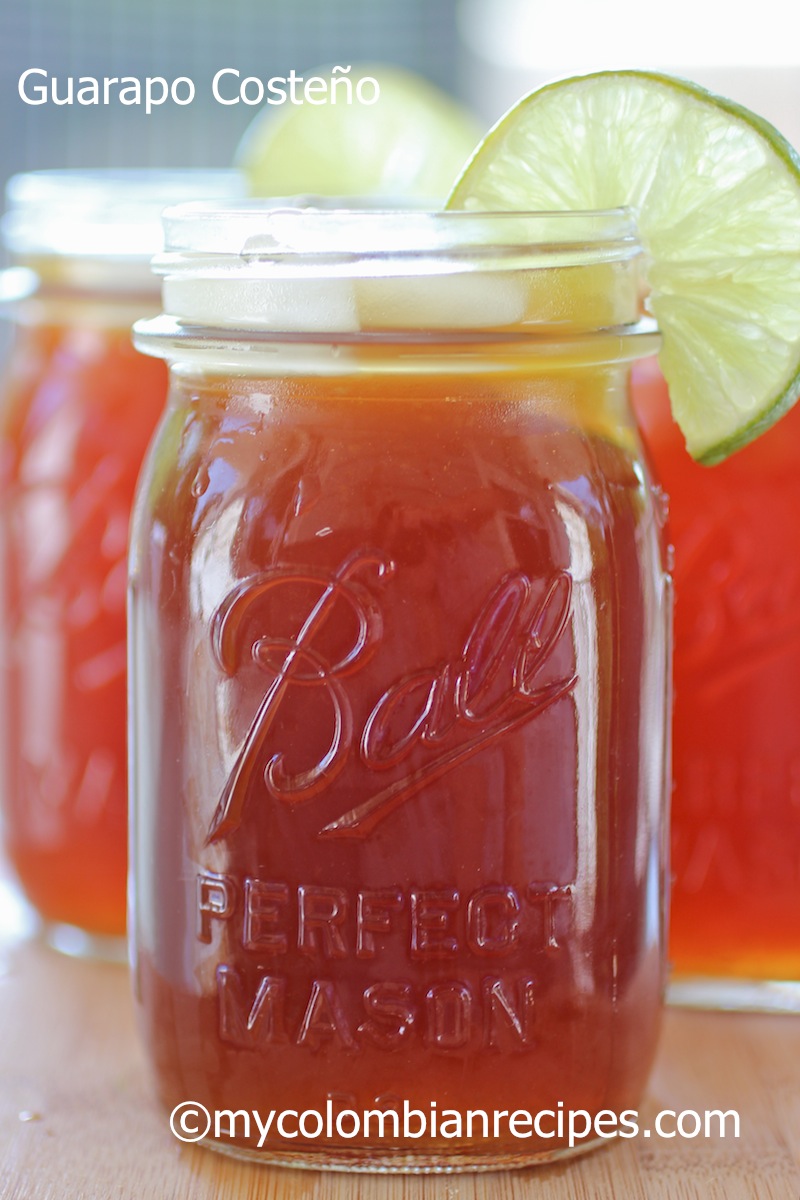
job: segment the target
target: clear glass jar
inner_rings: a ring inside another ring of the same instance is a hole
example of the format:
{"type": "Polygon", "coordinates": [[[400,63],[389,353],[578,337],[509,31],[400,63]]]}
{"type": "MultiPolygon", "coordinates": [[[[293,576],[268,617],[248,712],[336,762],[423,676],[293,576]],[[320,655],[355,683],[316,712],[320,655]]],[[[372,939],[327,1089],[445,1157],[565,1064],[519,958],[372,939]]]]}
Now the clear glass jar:
{"type": "Polygon", "coordinates": [[[253,206],[236,211],[176,210],[166,219],[168,253],[159,259],[166,316],[136,325],[137,346],[171,363],[170,404],[140,481],[132,535],[130,595],[133,940],[136,991],[146,1040],[164,1104],[291,1114],[260,1143],[257,1126],[205,1131],[206,1145],[260,1161],[373,1170],[445,1170],[521,1166],[594,1144],[591,1132],[574,1147],[554,1129],[558,1111],[624,1111],[638,1104],[655,1049],[664,976],[664,840],[669,601],[661,526],[627,400],[630,360],[653,350],[657,336],[638,316],[640,246],[628,214],[495,215],[270,211],[253,206]],[[520,1133],[509,1129],[508,1112],[552,1109],[554,1131],[520,1133]],[[463,1121],[431,1131],[447,1108],[463,1121]]]}
{"type": "Polygon", "coordinates": [[[135,483],[142,457],[164,406],[168,379],[163,365],[135,353],[129,334],[133,320],[158,311],[159,297],[148,262],[162,244],[160,217],[164,205],[201,194],[232,198],[242,190],[235,172],[96,171],[39,171],[10,180],[2,235],[13,264],[2,276],[2,294],[14,324],[13,343],[2,381],[0,419],[0,703],[3,714],[2,795],[6,850],[25,893],[44,920],[50,939],[62,949],[124,956],[127,827],[125,589],[128,524],[135,483]]]}
{"type": "Polygon", "coordinates": [[[674,541],[676,608],[675,635],[674,786],[672,813],[671,1001],[712,1008],[800,1012],[800,755],[800,639],[796,636],[800,597],[800,475],[796,469],[800,444],[800,406],[796,406],[774,429],[709,471],[692,460],[670,413],[667,387],[654,361],[637,364],[633,394],[657,474],[669,496],[671,537],[674,541]]]}

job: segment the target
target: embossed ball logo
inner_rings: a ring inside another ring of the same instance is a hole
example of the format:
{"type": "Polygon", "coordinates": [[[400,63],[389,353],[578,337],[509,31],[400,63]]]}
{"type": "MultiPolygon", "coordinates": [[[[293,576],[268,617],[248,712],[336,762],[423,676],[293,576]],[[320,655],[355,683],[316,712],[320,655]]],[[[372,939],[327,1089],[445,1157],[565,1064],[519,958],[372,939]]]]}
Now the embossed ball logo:
{"type": "Polygon", "coordinates": [[[239,827],[253,785],[260,776],[269,797],[291,807],[329,788],[354,753],[370,772],[400,771],[388,786],[378,786],[368,798],[319,829],[320,837],[364,837],[402,803],[480,752],[486,746],[537,716],[574,689],[577,675],[547,670],[554,651],[571,625],[573,580],[566,571],[556,571],[547,580],[535,581],[519,571],[507,573],[491,591],[474,618],[459,653],[452,659],[402,676],[385,688],[358,732],[346,681],[359,673],[374,656],[385,636],[381,592],[396,576],[396,563],[376,550],[353,552],[332,572],[313,567],[279,566],[239,582],[219,606],[212,621],[212,649],[218,667],[232,678],[248,663],[255,663],[269,681],[229,773],[207,835],[206,844],[217,842],[239,827]],[[330,744],[299,771],[290,772],[279,744],[280,715],[292,691],[310,688],[329,710],[330,744]],[[269,629],[270,602],[283,590],[302,586],[314,598],[293,637],[269,629]],[[345,608],[349,614],[350,643],[333,657],[323,649],[323,631],[345,608]],[[426,750],[425,762],[403,771],[413,751],[426,750]],[[258,625],[262,609],[267,623],[258,625]]]}

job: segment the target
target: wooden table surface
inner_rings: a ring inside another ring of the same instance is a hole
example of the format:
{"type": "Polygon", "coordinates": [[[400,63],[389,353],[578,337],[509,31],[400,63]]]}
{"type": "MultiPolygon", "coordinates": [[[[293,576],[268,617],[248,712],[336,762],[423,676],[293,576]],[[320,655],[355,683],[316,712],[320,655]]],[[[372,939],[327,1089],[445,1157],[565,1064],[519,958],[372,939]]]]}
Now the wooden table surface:
{"type": "Polygon", "coordinates": [[[34,941],[8,938],[0,942],[0,1200],[273,1200],[340,1200],[358,1195],[376,1200],[507,1200],[663,1200],[798,1200],[800,1196],[800,1016],[714,1014],[669,1010],[656,1068],[641,1115],[646,1118],[661,1109],[738,1109],[741,1119],[741,1139],[678,1141],[641,1138],[616,1144],[566,1164],[479,1175],[395,1177],[283,1170],[238,1163],[196,1147],[178,1144],[152,1096],[146,1067],[136,1037],[127,974],[124,967],[69,959],[34,941]]]}

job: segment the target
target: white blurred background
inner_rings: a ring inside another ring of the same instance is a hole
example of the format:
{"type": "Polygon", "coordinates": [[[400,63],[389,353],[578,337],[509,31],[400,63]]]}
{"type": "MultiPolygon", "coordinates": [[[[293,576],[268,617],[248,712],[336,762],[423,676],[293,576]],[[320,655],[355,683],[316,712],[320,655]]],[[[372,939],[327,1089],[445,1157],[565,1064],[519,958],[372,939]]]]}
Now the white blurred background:
{"type": "Polygon", "coordinates": [[[256,110],[243,106],[224,108],[211,99],[209,81],[219,67],[231,66],[263,78],[294,68],[301,73],[321,64],[386,61],[412,68],[465,100],[488,125],[525,92],[555,76],[610,67],[643,67],[685,74],[757,110],[800,146],[800,0],[672,0],[660,5],[621,3],[617,0],[224,0],[0,0],[0,187],[14,170],[63,166],[216,166],[228,164],[240,135],[256,110]],[[28,107],[17,96],[18,75],[28,66],[43,67],[51,75],[189,75],[198,83],[198,98],[187,109],[166,105],[149,116],[135,108],[28,107]]]}
{"type": "Polygon", "coordinates": [[[673,0],[660,4],[635,4],[606,0],[459,0],[457,18],[460,42],[459,85],[485,120],[494,121],[520,96],[554,77],[605,69],[642,68],[682,75],[749,107],[772,122],[796,147],[800,146],[800,0],[673,0]]]}

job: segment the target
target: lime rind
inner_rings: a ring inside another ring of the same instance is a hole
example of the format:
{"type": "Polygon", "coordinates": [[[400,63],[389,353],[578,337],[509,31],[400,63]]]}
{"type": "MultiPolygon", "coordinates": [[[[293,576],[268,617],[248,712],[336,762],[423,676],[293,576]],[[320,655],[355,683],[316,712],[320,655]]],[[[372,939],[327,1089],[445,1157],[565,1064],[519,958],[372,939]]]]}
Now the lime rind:
{"type": "Polygon", "coordinates": [[[448,200],[449,208],[593,208],[629,205],[637,212],[642,240],[648,256],[649,310],[657,317],[663,337],[660,361],[669,386],[674,413],[694,457],[708,463],[719,461],[767,428],[796,400],[800,389],[800,158],[783,136],[761,117],[688,81],[645,72],[623,71],[594,74],[551,84],[523,100],[492,129],[469,162],[448,200]]]}

